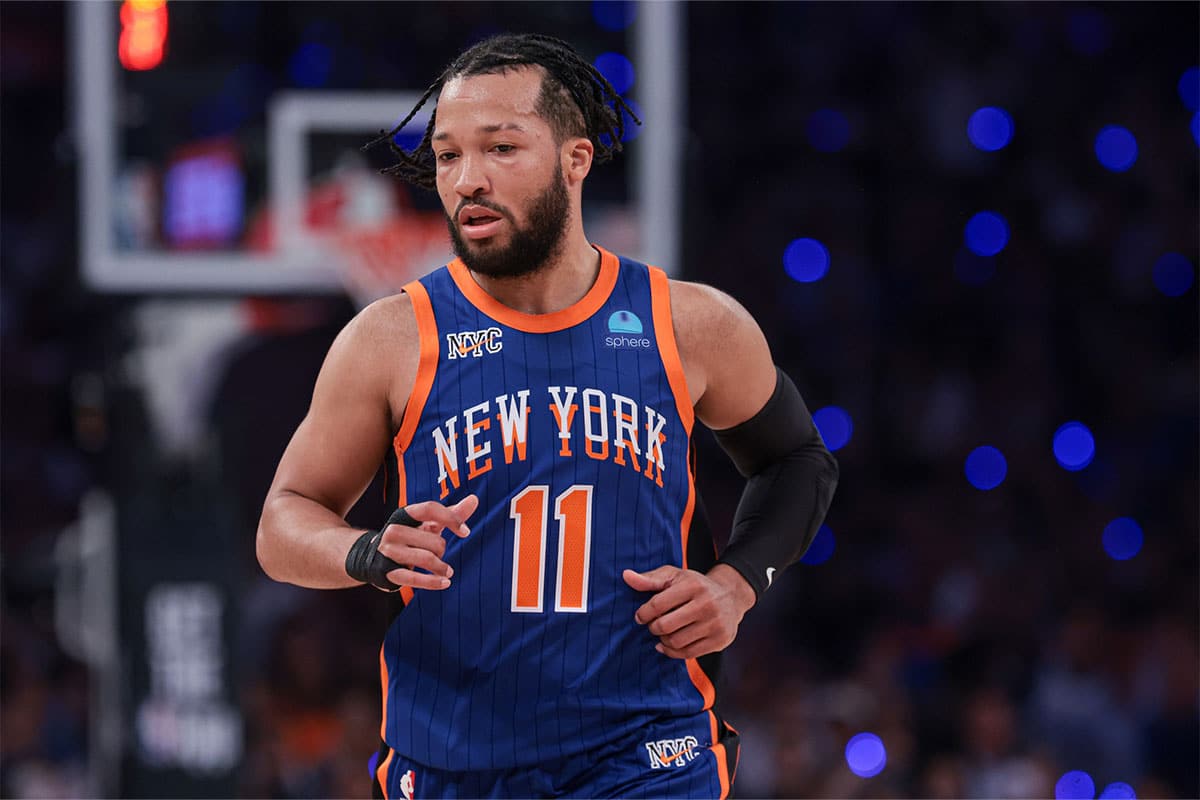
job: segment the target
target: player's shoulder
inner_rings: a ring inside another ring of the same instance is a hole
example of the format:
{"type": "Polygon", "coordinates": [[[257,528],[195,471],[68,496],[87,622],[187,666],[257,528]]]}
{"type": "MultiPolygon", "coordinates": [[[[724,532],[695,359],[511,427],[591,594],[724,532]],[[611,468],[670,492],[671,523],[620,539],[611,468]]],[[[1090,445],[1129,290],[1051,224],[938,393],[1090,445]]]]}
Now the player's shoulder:
{"type": "Polygon", "coordinates": [[[358,343],[368,347],[373,345],[390,346],[411,341],[418,333],[417,319],[412,299],[407,293],[402,292],[376,300],[365,307],[347,324],[345,332],[358,343]]]}
{"type": "Polygon", "coordinates": [[[747,328],[757,328],[757,324],[744,306],[728,293],[707,284],[671,278],[669,282],[670,289],[671,313],[677,338],[682,346],[690,344],[702,347],[712,342],[718,342],[747,328]]]}

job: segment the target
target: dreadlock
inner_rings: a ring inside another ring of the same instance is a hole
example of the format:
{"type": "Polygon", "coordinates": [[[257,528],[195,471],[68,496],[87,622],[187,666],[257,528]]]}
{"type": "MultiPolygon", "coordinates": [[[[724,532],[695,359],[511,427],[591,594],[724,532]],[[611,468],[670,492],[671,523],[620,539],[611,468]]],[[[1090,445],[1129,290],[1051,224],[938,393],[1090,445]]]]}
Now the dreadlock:
{"type": "Polygon", "coordinates": [[[525,66],[541,66],[545,73],[537,103],[537,111],[549,123],[559,141],[572,135],[590,138],[595,148],[594,163],[603,163],[622,150],[621,140],[624,133],[624,112],[640,126],[641,121],[603,75],[563,40],[542,34],[507,34],[492,37],[473,46],[457,57],[425,91],[409,114],[396,126],[365,145],[364,151],[386,142],[398,162],[380,171],[426,189],[435,189],[436,171],[431,143],[436,120],[436,106],[431,114],[422,139],[411,152],[395,144],[394,138],[435,93],[439,93],[445,84],[453,78],[498,73],[525,66]]]}

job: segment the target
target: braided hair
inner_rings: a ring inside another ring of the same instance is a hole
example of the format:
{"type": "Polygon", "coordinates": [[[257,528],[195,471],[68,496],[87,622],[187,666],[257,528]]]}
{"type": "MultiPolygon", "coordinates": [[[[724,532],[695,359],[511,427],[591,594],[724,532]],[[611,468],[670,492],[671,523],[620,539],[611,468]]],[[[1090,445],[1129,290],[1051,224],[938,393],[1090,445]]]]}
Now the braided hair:
{"type": "Polygon", "coordinates": [[[456,58],[427,89],[407,116],[390,131],[380,131],[381,135],[364,146],[364,151],[386,141],[397,162],[381,171],[423,188],[433,190],[436,182],[436,170],[431,143],[436,120],[436,106],[431,115],[420,143],[410,152],[394,143],[394,137],[447,82],[455,78],[487,74],[501,74],[509,70],[530,66],[540,66],[545,72],[537,102],[537,111],[549,124],[559,141],[571,136],[582,136],[591,140],[595,148],[593,163],[604,163],[622,149],[621,140],[624,133],[624,113],[638,124],[642,123],[604,76],[563,40],[542,34],[505,34],[489,38],[471,47],[456,58]]]}

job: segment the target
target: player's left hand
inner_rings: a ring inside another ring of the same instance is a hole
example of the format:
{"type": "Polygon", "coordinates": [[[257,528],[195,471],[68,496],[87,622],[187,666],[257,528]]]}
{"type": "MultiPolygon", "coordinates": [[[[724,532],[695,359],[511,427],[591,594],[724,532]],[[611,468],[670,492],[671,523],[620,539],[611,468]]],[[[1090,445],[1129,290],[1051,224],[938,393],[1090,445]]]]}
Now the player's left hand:
{"type": "Polygon", "coordinates": [[[623,573],[624,581],[636,591],[656,593],[635,612],[635,620],[660,639],[657,651],[672,658],[689,659],[724,649],[733,641],[745,612],[755,603],[754,591],[740,574],[727,565],[719,564],[707,574],[667,565],[642,573],[627,569],[623,573]]]}

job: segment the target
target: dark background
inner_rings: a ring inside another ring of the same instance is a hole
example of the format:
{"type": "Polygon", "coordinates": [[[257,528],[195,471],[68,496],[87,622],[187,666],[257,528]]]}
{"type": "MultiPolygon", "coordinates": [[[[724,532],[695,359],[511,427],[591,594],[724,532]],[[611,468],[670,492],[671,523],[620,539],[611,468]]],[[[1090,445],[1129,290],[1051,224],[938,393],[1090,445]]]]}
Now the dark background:
{"type": "MultiPolygon", "coordinates": [[[[854,420],[850,440],[837,451],[843,477],[820,544],[827,560],[793,566],[747,618],[727,661],[725,714],[744,734],[737,792],[743,796],[906,797],[1095,796],[1121,781],[1142,797],[1200,796],[1198,561],[1197,158],[1195,87],[1180,78],[1200,61],[1197,4],[704,4],[685,7],[684,253],[675,274],[725,289],[750,310],[813,410],[836,405],[854,420]],[[1015,121],[1012,143],[993,153],[974,148],[965,132],[972,111],[1001,105],[1015,121]],[[999,255],[975,258],[964,249],[964,225],[981,209],[1003,214],[1011,237],[999,255]],[[782,253],[797,236],[820,240],[831,254],[827,277],[807,284],[788,277],[782,253]],[[1057,428],[1078,419],[1095,434],[1095,459],[1077,472],[1060,467],[1050,446],[1057,428]],[[1127,127],[1138,141],[1138,160],[1120,173],[1099,164],[1092,143],[1105,124],[1127,127]],[[1003,452],[1008,474],[996,489],[978,490],[963,473],[967,455],[983,444],[1003,452]],[[880,736],[889,760],[877,777],[856,777],[843,748],[860,731],[880,736]],[[1111,559],[1101,541],[1107,524],[1134,518],[1145,540],[1132,559],[1111,559]],[[1182,255],[1192,279],[1176,297],[1155,285],[1155,265],[1168,252],[1182,255]],[[832,153],[813,114],[827,108],[845,115],[848,141],[832,153]]],[[[4,2],[0,15],[0,312],[3,626],[0,630],[0,793],[14,797],[169,793],[139,753],[127,748],[115,773],[94,764],[96,676],[54,634],[55,543],[90,491],[103,490],[117,503],[122,579],[132,586],[173,560],[216,571],[229,599],[227,693],[244,722],[244,754],[230,775],[190,775],[192,792],[283,797],[364,795],[378,717],[377,650],[385,610],[370,589],[325,594],[270,585],[253,560],[254,527],[275,463],[304,411],[324,351],[355,308],[346,297],[238,299],[257,323],[211,369],[214,387],[196,413],[205,446],[189,459],[171,453],[150,425],[146,387],[128,366],[145,333],[134,320],[148,296],[89,292],[79,277],[77,144],[89,121],[71,122],[66,6],[4,2]]],[[[154,72],[123,75],[123,89],[149,109],[123,140],[124,156],[157,160],[181,139],[261,133],[264,97],[297,84],[296,42],[316,37],[332,54],[323,89],[421,88],[463,47],[501,29],[564,35],[590,59],[609,49],[633,54],[628,32],[599,27],[590,4],[172,4],[168,59],[154,72]],[[220,103],[210,88],[250,57],[256,65],[220,103]]],[[[699,488],[721,539],[740,495],[740,480],[707,433],[700,433],[699,488]]],[[[132,607],[121,626],[127,695],[137,695],[140,610],[132,607]]],[[[384,517],[379,485],[369,491],[351,518],[374,527],[384,517]]]]}

